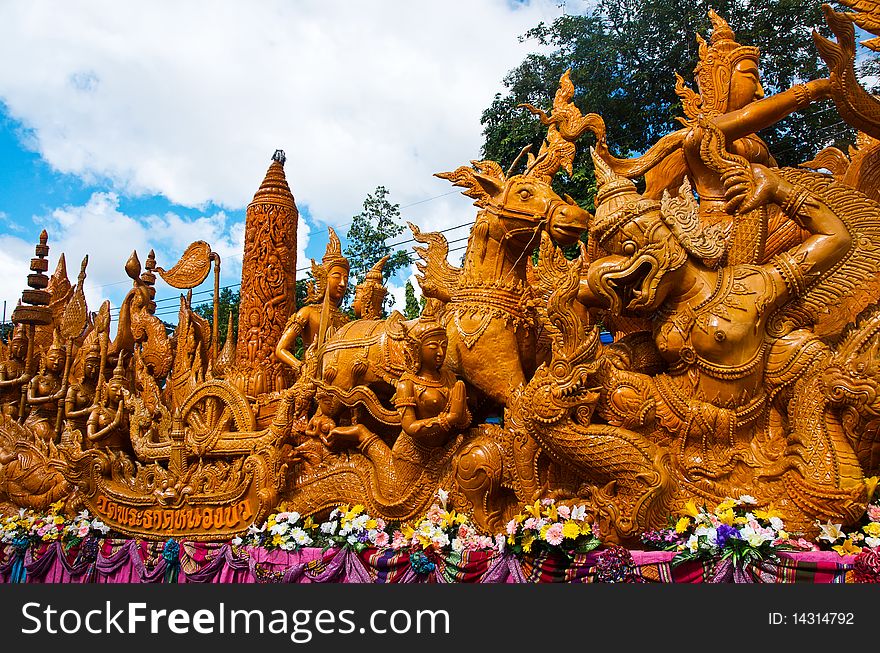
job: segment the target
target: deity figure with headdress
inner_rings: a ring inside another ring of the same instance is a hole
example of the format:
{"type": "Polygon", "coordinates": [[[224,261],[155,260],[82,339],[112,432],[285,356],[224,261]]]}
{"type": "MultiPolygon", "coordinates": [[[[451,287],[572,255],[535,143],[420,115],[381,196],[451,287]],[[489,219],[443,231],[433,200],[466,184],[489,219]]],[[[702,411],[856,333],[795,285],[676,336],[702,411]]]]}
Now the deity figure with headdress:
{"type": "Polygon", "coordinates": [[[65,418],[71,422],[73,427],[85,431],[86,422],[94,404],[98,398],[97,391],[101,381],[99,377],[101,373],[101,350],[99,340],[95,339],[89,347],[83,360],[83,366],[82,379],[69,387],[65,399],[65,418]]]}
{"type": "Polygon", "coordinates": [[[126,395],[129,391],[128,384],[123,364],[123,355],[120,355],[112,376],[104,385],[99,397],[99,403],[94,405],[88,416],[86,424],[86,440],[90,446],[104,448],[114,451],[122,451],[133,454],[129,433],[128,422],[128,416],[125,404],[126,395]]]}
{"type": "Polygon", "coordinates": [[[24,325],[17,325],[14,330],[8,346],[8,359],[0,363],[0,411],[14,418],[18,416],[22,396],[21,387],[28,382],[25,365],[26,361],[28,343],[24,325]]]}
{"type": "Polygon", "coordinates": [[[312,272],[315,280],[308,288],[306,304],[289,318],[275,351],[276,357],[292,367],[298,377],[303,363],[295,354],[297,337],[302,337],[303,350],[307,350],[319,337],[320,329],[337,328],[348,322],[348,317],[342,312],[341,307],[347,289],[350,266],[348,260],[341,254],[341,244],[334,230],[329,228],[329,240],[321,265],[312,262],[312,272]]]}
{"type": "Polygon", "coordinates": [[[646,199],[680,198],[684,201],[693,200],[692,191],[698,196],[697,220],[685,221],[682,215],[671,215],[671,230],[708,264],[729,263],[762,263],[807,236],[785,214],[771,206],[762,206],[751,212],[734,214],[726,206],[725,190],[720,171],[714,169],[699,152],[705,136],[701,121],[710,120],[723,134],[730,152],[752,163],[773,167],[777,166],[766,144],[756,133],[817,101],[830,97],[831,85],[829,79],[816,79],[765,98],[760,80],[758,47],[739,45],[732,30],[724,19],[710,9],[709,14],[713,29],[709,42],[698,34],[699,62],[695,70],[698,92],[691,90],[678,75],[676,89],[685,110],[684,128],[663,137],[643,155],[632,159],[615,158],[608,151],[604,123],[596,130],[597,150],[614,172],[631,179],[644,176],[646,199]]]}
{"type": "Polygon", "coordinates": [[[54,440],[56,431],[56,421],[58,416],[59,402],[63,401],[67,390],[64,380],[65,362],[65,349],[61,342],[60,333],[56,328],[52,344],[43,355],[40,371],[29,382],[27,392],[27,405],[31,410],[23,425],[27,426],[41,439],[45,441],[54,440]]]}
{"type": "Polygon", "coordinates": [[[383,283],[383,267],[390,257],[386,255],[375,264],[367,273],[363,281],[356,286],[352,306],[356,318],[360,319],[377,320],[382,318],[384,300],[388,292],[383,283]]]}
{"type": "Polygon", "coordinates": [[[436,474],[445,468],[439,461],[451,454],[461,442],[454,437],[469,426],[471,418],[467,405],[465,384],[444,366],[448,344],[446,329],[441,320],[439,301],[431,299],[417,323],[406,330],[405,358],[406,370],[397,382],[394,403],[400,416],[401,431],[390,448],[378,434],[372,432],[362,424],[335,427],[325,438],[325,443],[332,448],[356,447],[375,465],[374,499],[390,502],[405,494],[426,474],[436,474]]]}

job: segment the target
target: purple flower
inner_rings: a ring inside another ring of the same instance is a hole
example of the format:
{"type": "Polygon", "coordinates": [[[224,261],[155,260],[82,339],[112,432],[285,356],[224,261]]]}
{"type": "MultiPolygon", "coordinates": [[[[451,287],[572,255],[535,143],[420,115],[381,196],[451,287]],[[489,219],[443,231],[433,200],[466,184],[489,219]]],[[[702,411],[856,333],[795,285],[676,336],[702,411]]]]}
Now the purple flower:
{"type": "Polygon", "coordinates": [[[719,524],[716,530],[716,543],[719,548],[723,548],[730,538],[740,539],[740,532],[735,528],[725,524],[719,524]]]}

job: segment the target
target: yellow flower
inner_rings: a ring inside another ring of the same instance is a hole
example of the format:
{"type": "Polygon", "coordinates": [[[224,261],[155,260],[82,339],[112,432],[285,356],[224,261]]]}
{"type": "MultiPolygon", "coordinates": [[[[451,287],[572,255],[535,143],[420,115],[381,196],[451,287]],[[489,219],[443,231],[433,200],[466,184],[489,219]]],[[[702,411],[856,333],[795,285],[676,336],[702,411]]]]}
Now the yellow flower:
{"type": "Polygon", "coordinates": [[[277,513],[273,513],[268,517],[267,522],[267,526],[270,527],[276,524],[277,513]]]}
{"type": "Polygon", "coordinates": [[[365,508],[362,504],[356,504],[346,515],[347,518],[352,519],[364,512],[365,508]]]}
{"type": "Polygon", "coordinates": [[[54,523],[57,524],[63,524],[65,520],[62,516],[58,515],[56,515],[54,519],[54,523]]]}
{"type": "Polygon", "coordinates": [[[715,514],[718,515],[733,508],[736,504],[733,499],[728,498],[717,506],[715,510],[715,514]]]}
{"type": "Polygon", "coordinates": [[[548,508],[546,512],[548,518],[552,521],[556,521],[558,517],[558,513],[555,504],[551,504],[548,508]]]}
{"type": "Polygon", "coordinates": [[[513,535],[508,535],[507,538],[507,544],[509,545],[513,545],[515,542],[515,536],[513,535]]]}
{"type": "Polygon", "coordinates": [[[526,519],[526,515],[522,513],[518,513],[514,518],[514,519],[517,524],[521,524],[526,519]]]}
{"type": "Polygon", "coordinates": [[[551,525],[550,524],[546,524],[541,528],[539,536],[541,539],[545,539],[545,536],[551,525]]]}
{"type": "Polygon", "coordinates": [[[532,516],[536,519],[540,519],[541,515],[541,504],[540,500],[536,500],[534,504],[525,506],[525,510],[532,516]]]}
{"type": "Polygon", "coordinates": [[[771,507],[766,510],[761,510],[759,509],[754,511],[755,518],[762,519],[768,521],[774,517],[782,519],[782,515],[778,511],[771,507]]]}
{"type": "Polygon", "coordinates": [[[371,519],[366,522],[365,526],[367,530],[375,529],[378,525],[376,520],[375,519],[371,519]]]}
{"type": "Polygon", "coordinates": [[[880,537],[880,523],[876,522],[872,522],[863,527],[863,532],[871,537],[875,537],[876,538],[880,537]]]}
{"type": "Polygon", "coordinates": [[[65,501],[66,500],[62,499],[50,505],[50,509],[53,514],[61,510],[64,504],[65,501]]]}
{"type": "Polygon", "coordinates": [[[693,498],[686,503],[684,508],[682,514],[695,518],[701,513],[694,503],[693,498]]]}
{"type": "Polygon", "coordinates": [[[854,544],[850,539],[846,539],[842,545],[833,546],[832,549],[837,552],[840,556],[853,555],[860,553],[862,549],[854,544]]]}
{"type": "Polygon", "coordinates": [[[414,535],[415,531],[409,524],[404,524],[401,531],[406,539],[410,539],[414,535]]]}
{"type": "Polygon", "coordinates": [[[867,501],[870,503],[873,497],[875,491],[880,480],[880,477],[876,476],[874,476],[864,479],[867,492],[867,501]]]}
{"type": "Polygon", "coordinates": [[[524,552],[530,552],[531,550],[532,544],[535,540],[534,536],[528,533],[524,536],[522,545],[524,552]]]}
{"type": "Polygon", "coordinates": [[[563,537],[565,538],[576,539],[580,533],[580,529],[578,525],[573,520],[569,520],[564,523],[563,528],[563,537]]]}
{"type": "Polygon", "coordinates": [[[271,543],[272,545],[277,546],[281,545],[284,541],[283,535],[277,534],[273,536],[271,543]]]}
{"type": "Polygon", "coordinates": [[[315,527],[315,524],[311,516],[310,516],[305,519],[303,526],[303,528],[307,530],[315,527]]]}
{"type": "Polygon", "coordinates": [[[685,532],[690,525],[691,521],[689,517],[685,516],[680,518],[676,524],[675,529],[676,533],[680,534],[685,532]]]}
{"type": "Polygon", "coordinates": [[[586,535],[593,535],[592,524],[584,521],[580,528],[581,534],[586,535]]]}
{"type": "Polygon", "coordinates": [[[732,526],[735,520],[734,511],[730,508],[720,512],[715,512],[720,522],[728,526],[732,526]]]}
{"type": "Polygon", "coordinates": [[[465,514],[458,514],[455,518],[455,523],[459,525],[465,524],[468,520],[467,515],[465,514]]]}

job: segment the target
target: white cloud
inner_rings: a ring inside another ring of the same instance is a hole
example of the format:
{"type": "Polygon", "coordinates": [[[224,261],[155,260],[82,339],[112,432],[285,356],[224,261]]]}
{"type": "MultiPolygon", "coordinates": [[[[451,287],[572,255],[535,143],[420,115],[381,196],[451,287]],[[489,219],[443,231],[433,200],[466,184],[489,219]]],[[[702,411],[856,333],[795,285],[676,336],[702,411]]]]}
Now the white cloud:
{"type": "MultiPolygon", "coordinates": [[[[0,7],[0,59],[10,64],[0,67],[0,95],[10,114],[30,128],[38,152],[57,170],[109,184],[108,188],[123,195],[160,194],[181,205],[198,207],[210,201],[227,208],[241,208],[250,200],[276,146],[287,151],[286,173],[298,204],[318,220],[339,226],[359,211],[363,197],[382,183],[402,206],[447,192],[451,186],[431,174],[459,166],[476,157],[482,140],[479,116],[502,86],[501,80],[536,44],[521,44],[516,37],[539,22],[560,15],[556,0],[455,2],[335,2],[237,1],[124,3],[97,1],[60,4],[56,2],[3,3],[0,7]]],[[[420,223],[427,228],[440,228],[474,218],[469,200],[451,194],[422,206],[420,223]]]]}

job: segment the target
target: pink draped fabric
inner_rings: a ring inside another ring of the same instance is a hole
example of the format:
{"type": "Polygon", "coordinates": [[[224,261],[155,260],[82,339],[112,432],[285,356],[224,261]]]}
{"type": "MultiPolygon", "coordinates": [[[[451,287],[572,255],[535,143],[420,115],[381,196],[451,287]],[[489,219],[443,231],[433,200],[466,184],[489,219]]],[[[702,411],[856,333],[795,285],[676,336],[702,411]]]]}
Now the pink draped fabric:
{"type": "MultiPolygon", "coordinates": [[[[580,582],[593,582],[602,551],[595,551],[577,558],[561,576],[540,560],[529,561],[526,573],[520,560],[511,553],[491,553],[466,556],[451,554],[445,558],[435,554],[428,556],[434,563],[417,567],[408,553],[372,549],[359,554],[351,550],[308,548],[292,552],[218,544],[184,542],[169,548],[165,543],[119,539],[85,542],[66,551],[59,541],[23,550],[8,545],[0,546],[0,582],[14,582],[13,574],[16,566],[19,574],[23,565],[28,583],[443,583],[455,582],[520,583],[563,578],[580,582]]],[[[675,553],[662,551],[631,551],[633,568],[639,575],[654,570],[649,580],[664,582],[769,582],[841,582],[856,558],[830,552],[784,553],[778,562],[767,561],[747,568],[738,568],[723,560],[689,572],[673,573],[669,564],[675,553]]]]}

